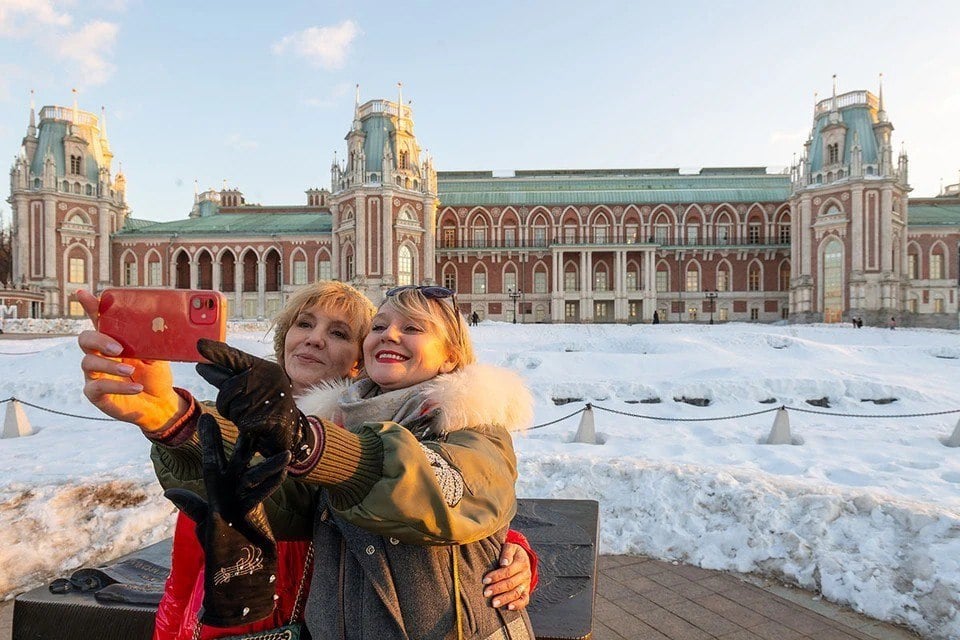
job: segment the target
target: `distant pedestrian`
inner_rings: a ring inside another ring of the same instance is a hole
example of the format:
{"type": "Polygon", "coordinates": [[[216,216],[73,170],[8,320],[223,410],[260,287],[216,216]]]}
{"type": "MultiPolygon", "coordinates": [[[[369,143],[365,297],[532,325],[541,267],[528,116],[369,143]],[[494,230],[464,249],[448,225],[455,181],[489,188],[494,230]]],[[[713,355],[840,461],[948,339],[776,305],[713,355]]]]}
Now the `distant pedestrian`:
{"type": "Polygon", "coordinates": [[[858,316],[856,320],[856,324],[857,328],[862,328],[863,326],[863,322],[862,317],[858,316]]]}
{"type": "Polygon", "coordinates": [[[658,311],[655,310],[653,315],[652,322],[655,325],[660,323],[660,320],[659,316],[658,311]]]}
{"type": "Polygon", "coordinates": [[[473,311],[470,318],[471,320],[471,325],[474,326],[478,326],[479,322],[479,316],[477,312],[473,311]]]}
{"type": "Polygon", "coordinates": [[[858,324],[857,319],[855,316],[851,316],[851,322],[854,329],[858,328],[858,324]]]}
{"type": "Polygon", "coordinates": [[[891,317],[888,323],[889,328],[893,331],[896,327],[896,319],[895,317],[891,317]]]}

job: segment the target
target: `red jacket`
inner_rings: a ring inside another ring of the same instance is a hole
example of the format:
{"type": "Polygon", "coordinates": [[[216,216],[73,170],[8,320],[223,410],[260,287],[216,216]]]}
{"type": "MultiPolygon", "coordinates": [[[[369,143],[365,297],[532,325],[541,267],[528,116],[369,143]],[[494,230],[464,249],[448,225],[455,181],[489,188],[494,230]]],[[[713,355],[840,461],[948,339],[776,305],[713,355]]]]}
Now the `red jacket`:
{"type": "MultiPolygon", "coordinates": [[[[202,548],[196,536],[194,521],[181,512],[178,517],[174,534],[170,573],[165,586],[165,591],[158,608],[155,624],[154,640],[191,640],[203,598],[204,561],[202,548]]],[[[277,606],[272,615],[257,622],[232,628],[202,627],[200,638],[209,639],[267,630],[287,624],[290,620],[301,578],[305,569],[305,562],[309,541],[278,541],[277,606]]],[[[309,580],[309,573],[301,606],[305,605],[309,580]]]]}
{"type": "MultiPolygon", "coordinates": [[[[202,548],[196,536],[194,522],[181,511],[178,515],[174,534],[170,574],[166,582],[165,590],[157,611],[153,640],[191,640],[203,598],[204,561],[202,548]]],[[[205,640],[271,629],[288,623],[295,603],[297,591],[305,568],[305,562],[309,541],[278,541],[277,546],[278,557],[277,592],[279,598],[273,615],[251,624],[230,628],[202,627],[200,638],[205,640]]],[[[523,535],[510,529],[505,540],[524,548],[530,559],[532,576],[531,589],[535,588],[538,580],[536,555],[523,535]]],[[[309,585],[309,575],[302,598],[301,610],[305,603],[309,585]]]]}

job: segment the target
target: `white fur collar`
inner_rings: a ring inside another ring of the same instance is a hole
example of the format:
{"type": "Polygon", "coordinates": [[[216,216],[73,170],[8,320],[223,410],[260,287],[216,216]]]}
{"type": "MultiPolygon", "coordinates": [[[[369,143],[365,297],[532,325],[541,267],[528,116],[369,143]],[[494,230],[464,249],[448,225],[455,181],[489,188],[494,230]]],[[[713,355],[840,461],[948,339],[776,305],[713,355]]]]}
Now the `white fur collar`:
{"type": "MultiPolygon", "coordinates": [[[[501,426],[511,431],[523,430],[531,424],[533,419],[533,398],[521,377],[513,371],[489,365],[472,364],[456,372],[439,376],[425,385],[424,399],[441,407],[440,421],[435,430],[444,433],[466,428],[475,428],[493,424],[501,426]]],[[[340,381],[321,385],[307,392],[297,400],[298,407],[305,413],[338,422],[338,398],[349,385],[349,381],[340,381]]]]}

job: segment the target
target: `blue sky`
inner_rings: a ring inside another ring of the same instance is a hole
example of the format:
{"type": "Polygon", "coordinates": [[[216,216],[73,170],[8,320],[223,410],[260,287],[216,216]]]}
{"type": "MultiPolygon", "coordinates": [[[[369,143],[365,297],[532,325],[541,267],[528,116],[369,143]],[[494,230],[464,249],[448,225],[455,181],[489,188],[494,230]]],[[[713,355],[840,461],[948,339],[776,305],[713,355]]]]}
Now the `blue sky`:
{"type": "MultiPolygon", "coordinates": [[[[497,170],[563,168],[749,166],[785,168],[800,151],[812,122],[814,91],[826,98],[836,73],[840,90],[877,89],[880,72],[896,147],[906,144],[915,196],[936,195],[941,185],[960,182],[960,2],[842,2],[625,2],[341,2],[195,2],[0,0],[0,148],[12,163],[28,124],[30,89],[38,105],[72,105],[71,88],[79,89],[79,108],[97,113],[105,105],[110,144],[128,179],[128,199],[135,217],[162,220],[184,218],[191,208],[195,178],[203,189],[227,184],[242,189],[250,203],[300,204],[308,187],[328,187],[333,151],[341,153],[352,118],[355,84],[360,83],[361,98],[396,98],[396,82],[403,81],[403,99],[412,101],[417,135],[440,170],[497,170]]],[[[3,202],[0,214],[9,221],[9,205],[3,202]]]]}

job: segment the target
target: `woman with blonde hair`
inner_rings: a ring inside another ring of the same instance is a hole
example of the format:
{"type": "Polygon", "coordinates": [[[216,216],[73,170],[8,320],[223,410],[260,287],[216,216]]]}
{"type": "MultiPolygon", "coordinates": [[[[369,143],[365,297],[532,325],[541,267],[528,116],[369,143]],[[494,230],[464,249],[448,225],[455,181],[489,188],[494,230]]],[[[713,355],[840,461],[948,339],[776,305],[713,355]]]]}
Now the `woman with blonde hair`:
{"type": "MultiPolygon", "coordinates": [[[[313,539],[315,558],[305,619],[313,637],[443,640],[458,639],[533,638],[525,612],[486,606],[482,574],[495,565],[516,508],[515,492],[516,464],[510,432],[527,426],[532,419],[532,398],[516,373],[475,362],[471,342],[452,291],[441,287],[401,287],[388,292],[363,343],[364,372],[356,381],[318,388],[293,403],[278,366],[216,342],[200,341],[200,351],[212,364],[197,365],[201,375],[220,389],[216,406],[271,461],[276,455],[293,458],[287,469],[300,483],[322,486],[318,501],[298,501],[302,511],[317,509],[313,539]]],[[[204,516],[210,510],[176,491],[171,498],[204,516]]],[[[275,531],[282,535],[285,524],[266,510],[275,531]]],[[[194,456],[191,451],[173,450],[173,455],[194,456]]],[[[295,496],[285,496],[291,506],[298,502],[295,496]]]]}

